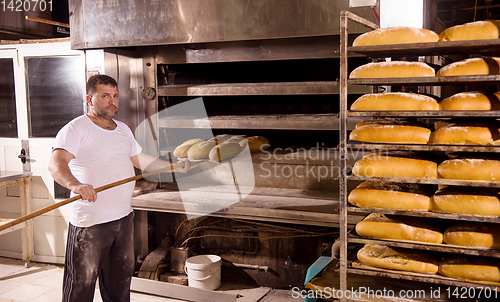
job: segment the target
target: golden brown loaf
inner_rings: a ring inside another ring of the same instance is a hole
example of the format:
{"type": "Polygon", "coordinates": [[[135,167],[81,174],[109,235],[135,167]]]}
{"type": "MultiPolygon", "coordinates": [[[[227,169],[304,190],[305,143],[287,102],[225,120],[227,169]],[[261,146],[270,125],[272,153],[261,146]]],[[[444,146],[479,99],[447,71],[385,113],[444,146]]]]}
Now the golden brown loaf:
{"type": "Polygon", "coordinates": [[[475,124],[461,123],[454,123],[456,124],[440,125],[438,129],[434,131],[430,134],[429,144],[450,144],[463,145],[486,144],[490,144],[500,139],[500,128],[498,125],[482,123],[475,124]]]}
{"type": "Polygon", "coordinates": [[[350,109],[353,111],[403,111],[438,110],[439,108],[438,102],[432,97],[414,93],[396,92],[390,92],[386,93],[381,93],[365,94],[360,97],[352,104],[350,109]]]}
{"type": "Polygon", "coordinates": [[[375,143],[392,143],[415,144],[427,144],[431,132],[428,128],[410,125],[384,124],[371,124],[355,128],[350,134],[349,139],[359,141],[375,143]]]}
{"type": "Polygon", "coordinates": [[[500,282],[500,260],[493,258],[458,255],[454,255],[442,259],[439,263],[439,273],[445,276],[461,279],[475,281],[500,282]]]}
{"type": "Polygon", "coordinates": [[[358,235],[369,238],[382,239],[405,240],[434,243],[438,244],[443,242],[443,234],[435,227],[425,223],[418,219],[411,217],[388,216],[381,214],[371,214],[357,224],[355,228],[358,235]]]}
{"type": "Polygon", "coordinates": [[[366,245],[358,251],[357,256],[358,260],[365,264],[376,267],[388,269],[414,272],[421,273],[437,273],[438,269],[438,259],[432,254],[428,252],[417,250],[413,250],[397,248],[393,248],[382,245],[366,245]]]}
{"type": "Polygon", "coordinates": [[[458,41],[471,40],[492,39],[496,39],[500,38],[499,30],[500,26],[500,20],[487,20],[485,21],[477,21],[454,26],[448,28],[443,31],[439,36],[439,41],[458,41]]]}
{"type": "Polygon", "coordinates": [[[352,204],[359,207],[368,208],[396,209],[401,210],[429,210],[430,206],[430,197],[416,184],[394,183],[385,183],[374,181],[366,181],[357,186],[356,188],[351,191],[348,197],[348,201],[352,204]]]}
{"type": "Polygon", "coordinates": [[[449,186],[439,190],[431,197],[431,211],[434,211],[450,213],[465,214],[487,216],[500,216],[500,190],[492,188],[481,188],[465,187],[449,186]]]}
{"type": "Polygon", "coordinates": [[[463,93],[458,93],[447,98],[446,98],[439,102],[439,110],[500,110],[500,92],[489,93],[483,92],[461,92],[463,93]]]}
{"type": "Polygon", "coordinates": [[[389,62],[369,63],[355,68],[350,74],[349,78],[390,78],[413,77],[435,77],[435,70],[428,65],[422,62],[394,61],[389,62]]]}
{"type": "Polygon", "coordinates": [[[500,226],[496,224],[480,223],[474,223],[465,223],[454,225],[446,229],[444,233],[443,241],[448,244],[471,247],[485,248],[496,249],[500,249],[500,226]]]}
{"type": "Polygon", "coordinates": [[[500,58],[494,57],[480,57],[475,58],[471,58],[452,63],[445,66],[438,70],[437,76],[456,76],[479,75],[495,75],[500,73],[500,58]]]}
{"type": "Polygon", "coordinates": [[[266,149],[270,146],[269,141],[268,139],[262,136],[251,136],[253,137],[249,137],[244,140],[240,141],[240,145],[243,149],[247,144],[251,153],[264,151],[266,149]]]}
{"type": "Polygon", "coordinates": [[[471,158],[457,158],[444,161],[438,165],[438,171],[440,176],[447,179],[467,180],[500,181],[500,161],[495,159],[471,158]]]}
{"type": "Polygon", "coordinates": [[[435,162],[423,159],[415,158],[410,155],[403,155],[401,156],[394,152],[389,152],[386,154],[380,154],[376,153],[368,154],[364,157],[356,162],[353,168],[353,174],[358,176],[379,177],[400,177],[423,178],[437,178],[437,165],[435,162]]]}
{"type": "Polygon", "coordinates": [[[379,45],[402,44],[416,43],[437,42],[439,38],[438,34],[432,31],[425,29],[402,26],[390,27],[373,30],[360,35],[353,42],[352,46],[366,46],[379,45]]]}

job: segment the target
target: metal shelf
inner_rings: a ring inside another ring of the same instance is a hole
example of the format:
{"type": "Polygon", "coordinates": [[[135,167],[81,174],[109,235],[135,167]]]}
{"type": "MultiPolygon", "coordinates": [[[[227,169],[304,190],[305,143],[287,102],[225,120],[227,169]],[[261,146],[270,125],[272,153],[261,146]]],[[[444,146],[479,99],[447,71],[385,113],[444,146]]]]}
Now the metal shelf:
{"type": "Polygon", "coordinates": [[[500,181],[491,181],[469,180],[460,180],[437,178],[420,178],[398,177],[373,177],[357,176],[351,175],[346,177],[349,180],[357,180],[362,181],[375,180],[385,182],[415,183],[422,184],[446,185],[457,186],[489,187],[498,188],[500,187],[500,181]]]}
{"type": "Polygon", "coordinates": [[[381,149],[386,150],[402,150],[423,151],[446,152],[483,152],[496,153],[500,152],[500,146],[476,145],[455,145],[421,144],[396,144],[374,143],[354,141],[349,141],[347,145],[348,148],[361,149],[372,149],[377,150],[381,149]]]}
{"type": "MultiPolygon", "coordinates": [[[[199,128],[222,129],[261,129],[284,130],[339,130],[339,119],[337,114],[284,114],[282,115],[224,115],[205,117],[189,116],[173,117],[164,117],[159,119],[159,128],[199,128]]],[[[359,118],[358,120],[350,120],[349,125],[350,129],[354,129],[355,125],[361,121],[359,118]]]]}
{"type": "MultiPolygon", "coordinates": [[[[194,84],[172,85],[158,86],[158,96],[224,96],[257,95],[330,95],[339,93],[339,86],[337,81],[317,81],[315,82],[288,82],[266,83],[232,83],[210,84],[202,84],[198,85],[194,84]]],[[[361,86],[351,88],[354,94],[363,94],[371,92],[371,89],[361,86]]]]}
{"type": "Polygon", "coordinates": [[[391,270],[381,269],[368,266],[358,262],[352,262],[350,267],[346,269],[348,273],[373,276],[378,277],[386,277],[395,279],[399,279],[429,283],[439,284],[457,287],[478,288],[489,288],[496,293],[499,289],[500,284],[493,284],[485,282],[473,282],[461,281],[461,280],[443,276],[436,274],[425,274],[391,270]]]}
{"type": "Polygon", "coordinates": [[[463,85],[476,83],[489,84],[498,84],[500,81],[500,75],[475,75],[471,76],[447,76],[425,77],[399,78],[367,78],[347,79],[347,85],[382,85],[386,86],[395,85],[405,85],[428,86],[453,85],[463,85]]]}
{"type": "MultiPolygon", "coordinates": [[[[333,197],[336,192],[326,191],[307,191],[295,189],[281,189],[255,188],[250,195],[235,203],[216,212],[207,212],[193,204],[183,202],[179,191],[167,190],[160,189],[134,197],[131,202],[134,209],[185,214],[188,210],[190,215],[207,215],[219,217],[226,217],[264,221],[269,221],[333,227],[338,227],[339,222],[338,207],[338,199],[333,197]]],[[[220,197],[225,194],[232,194],[222,192],[218,189],[211,192],[209,187],[199,188],[194,183],[191,194],[197,194],[204,197],[213,194],[220,197]]],[[[364,217],[357,215],[353,215],[348,218],[350,225],[355,225],[364,217]]]]}
{"type": "Polygon", "coordinates": [[[500,258],[500,254],[498,250],[488,249],[473,248],[462,246],[449,245],[444,243],[440,244],[424,242],[420,242],[405,240],[375,239],[367,238],[360,237],[359,235],[350,233],[348,236],[348,243],[371,244],[383,245],[402,248],[424,250],[436,252],[465,254],[469,255],[487,257],[493,257],[500,258]]]}
{"type": "Polygon", "coordinates": [[[437,111],[348,111],[347,116],[350,117],[407,117],[430,118],[435,118],[460,117],[491,117],[500,118],[500,111],[451,111],[449,110],[445,111],[441,111],[435,110],[437,111]]]}
{"type": "Polygon", "coordinates": [[[408,216],[420,217],[441,219],[456,220],[470,221],[479,222],[496,223],[500,223],[500,219],[496,216],[484,216],[464,214],[460,214],[439,212],[408,210],[381,209],[375,208],[361,208],[352,206],[348,206],[346,210],[350,213],[361,213],[368,214],[372,213],[408,216]]]}
{"type": "MultiPolygon", "coordinates": [[[[468,117],[500,117],[500,112],[462,111],[458,112],[446,111],[378,111],[356,112],[348,110],[348,96],[351,92],[352,85],[383,86],[401,85],[428,86],[465,85],[480,83],[485,84],[499,84],[500,75],[486,75],[434,77],[348,79],[348,56],[353,53],[375,58],[455,54],[486,53],[497,53],[500,46],[500,39],[488,40],[408,44],[358,47],[348,47],[348,21],[353,21],[372,29],[378,28],[378,26],[349,12],[342,12],[341,17],[340,94],[340,118],[342,122],[340,126],[340,155],[348,153],[348,148],[429,151],[468,152],[499,152],[499,148],[495,146],[422,145],[382,144],[348,141],[347,122],[354,117],[408,117],[431,118],[468,117]]],[[[340,180],[339,198],[340,202],[341,226],[340,275],[340,288],[347,291],[348,273],[367,276],[380,277],[439,284],[458,287],[488,287],[497,290],[500,283],[477,282],[468,282],[434,274],[422,274],[382,269],[368,266],[356,261],[351,262],[347,252],[347,243],[374,243],[411,248],[426,249],[445,253],[452,252],[473,255],[500,257],[498,251],[443,245],[422,244],[413,242],[368,239],[348,235],[347,216],[356,213],[361,214],[378,213],[422,217],[498,223],[498,217],[489,217],[420,211],[412,211],[381,209],[370,209],[353,207],[347,203],[347,181],[352,180],[360,181],[375,180],[387,182],[417,183],[422,184],[485,187],[500,187],[500,181],[484,181],[395,177],[366,177],[343,174],[340,180]]],[[[340,161],[341,169],[347,169],[347,161],[340,161]]]]}
{"type": "Polygon", "coordinates": [[[348,52],[360,54],[370,57],[376,58],[381,57],[406,56],[415,56],[438,55],[438,56],[450,54],[476,53],[480,54],[489,53],[497,53],[500,46],[500,39],[489,39],[487,40],[452,41],[444,42],[416,43],[408,44],[387,45],[377,46],[354,46],[346,48],[348,52]]]}

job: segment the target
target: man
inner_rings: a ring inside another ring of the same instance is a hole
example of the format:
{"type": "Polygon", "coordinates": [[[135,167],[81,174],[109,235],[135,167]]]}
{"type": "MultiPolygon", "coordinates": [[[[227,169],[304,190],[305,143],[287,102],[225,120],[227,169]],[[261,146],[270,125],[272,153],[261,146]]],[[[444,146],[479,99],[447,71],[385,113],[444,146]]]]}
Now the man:
{"type": "MultiPolygon", "coordinates": [[[[98,276],[102,301],[130,301],[130,285],[134,267],[133,224],[133,212],[131,206],[131,200],[135,183],[131,182],[96,193],[95,188],[135,175],[134,167],[144,170],[154,170],[169,167],[170,163],[158,159],[142,152],[131,131],[124,123],[113,119],[119,109],[119,94],[116,80],[106,75],[95,75],[88,79],[86,100],[89,106],[89,112],[71,121],[60,130],[56,137],[55,144],[49,163],[49,170],[56,182],[82,196],[81,200],[74,201],[71,206],[63,285],[63,301],[93,301],[96,280],[98,276]]],[[[176,170],[184,173],[190,168],[189,161],[185,161],[184,167],[176,170]]]]}

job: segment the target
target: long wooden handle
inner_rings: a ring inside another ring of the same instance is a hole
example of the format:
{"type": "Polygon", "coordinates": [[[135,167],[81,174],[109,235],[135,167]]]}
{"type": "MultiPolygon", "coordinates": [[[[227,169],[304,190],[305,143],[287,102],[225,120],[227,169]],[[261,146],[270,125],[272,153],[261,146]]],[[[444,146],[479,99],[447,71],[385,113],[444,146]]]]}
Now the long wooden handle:
{"type": "MultiPolygon", "coordinates": [[[[75,196],[59,202],[26,215],[10,221],[4,224],[0,225],[0,231],[21,223],[45,213],[51,211],[64,205],[68,204],[81,198],[81,195],[77,195],[75,196]]],[[[168,167],[131,177],[118,181],[96,188],[95,191],[99,192],[136,180],[148,177],[149,176],[168,171],[170,171],[176,168],[181,167],[185,164],[181,163],[176,163],[168,167]]]]}
{"type": "Polygon", "coordinates": [[[25,18],[26,20],[38,22],[47,24],[51,25],[64,27],[69,28],[70,28],[70,25],[66,23],[63,23],[50,20],[40,18],[31,16],[25,16],[25,18]]]}

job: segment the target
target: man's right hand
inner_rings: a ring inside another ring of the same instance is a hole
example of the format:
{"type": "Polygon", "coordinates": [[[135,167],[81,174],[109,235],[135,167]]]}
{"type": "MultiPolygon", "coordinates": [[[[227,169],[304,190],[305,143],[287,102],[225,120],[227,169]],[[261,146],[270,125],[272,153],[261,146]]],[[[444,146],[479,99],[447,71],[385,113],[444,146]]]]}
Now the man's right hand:
{"type": "Polygon", "coordinates": [[[95,202],[97,198],[97,193],[92,185],[86,184],[80,184],[82,183],[75,185],[70,188],[72,192],[76,194],[80,194],[82,196],[81,199],[83,200],[87,200],[90,202],[95,202]]]}

